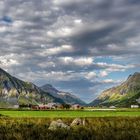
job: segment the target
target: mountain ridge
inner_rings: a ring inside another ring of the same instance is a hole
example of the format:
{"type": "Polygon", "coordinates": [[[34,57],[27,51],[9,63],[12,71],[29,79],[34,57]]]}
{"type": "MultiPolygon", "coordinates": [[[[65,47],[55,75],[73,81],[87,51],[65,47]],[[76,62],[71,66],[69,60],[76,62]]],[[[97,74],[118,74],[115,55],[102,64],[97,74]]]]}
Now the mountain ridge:
{"type": "Polygon", "coordinates": [[[42,90],[47,91],[48,91],[55,97],[61,98],[65,103],[70,104],[76,104],[85,105],[86,103],[76,96],[68,92],[60,91],[55,88],[51,85],[49,84],[45,84],[47,85],[43,85],[41,88],[42,90]]]}
{"type": "MultiPolygon", "coordinates": [[[[32,104],[32,105],[45,104],[51,102],[59,103],[61,104],[70,103],[65,101],[67,100],[65,99],[64,99],[58,94],[52,93],[53,90],[54,93],[54,91],[60,93],[60,91],[59,91],[52,86],[53,85],[48,84],[48,86],[50,90],[44,90],[41,88],[30,82],[26,82],[15,77],[11,75],[7,72],[0,68],[0,107],[11,107],[15,105],[20,105],[25,106],[32,104]],[[52,88],[52,90],[50,89],[52,88]]],[[[74,97],[74,95],[72,96],[74,97]]],[[[74,100],[74,98],[72,99],[74,100]]]]}
{"type": "Polygon", "coordinates": [[[139,72],[135,72],[133,75],[129,75],[126,81],[121,84],[118,86],[113,87],[103,91],[94,101],[89,104],[89,105],[96,106],[110,106],[112,105],[120,107],[130,107],[131,104],[137,104],[137,101],[140,97],[140,74],[139,72]]]}
{"type": "Polygon", "coordinates": [[[61,99],[54,97],[50,94],[46,92],[45,92],[39,88],[39,87],[34,84],[30,82],[26,82],[19,79],[13,76],[12,76],[7,72],[2,69],[0,69],[0,107],[6,107],[16,105],[26,105],[33,104],[33,105],[50,102],[57,102],[64,103],[61,99]]]}

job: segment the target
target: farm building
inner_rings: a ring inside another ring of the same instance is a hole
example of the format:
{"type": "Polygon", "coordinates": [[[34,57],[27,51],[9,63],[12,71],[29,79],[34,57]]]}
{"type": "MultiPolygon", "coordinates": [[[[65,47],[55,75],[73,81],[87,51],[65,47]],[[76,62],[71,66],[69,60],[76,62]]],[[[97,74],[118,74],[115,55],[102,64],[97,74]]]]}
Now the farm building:
{"type": "Polygon", "coordinates": [[[80,109],[82,107],[78,104],[75,104],[70,107],[73,109],[80,109]]]}
{"type": "Polygon", "coordinates": [[[19,105],[14,105],[13,108],[18,109],[19,107],[19,105]]]}
{"type": "Polygon", "coordinates": [[[46,105],[49,109],[53,109],[57,108],[57,104],[55,103],[49,103],[46,105]]]}
{"type": "Polygon", "coordinates": [[[31,109],[39,109],[39,106],[37,105],[31,105],[31,109]]]}
{"type": "Polygon", "coordinates": [[[55,103],[49,103],[47,104],[32,105],[31,108],[34,109],[41,109],[39,110],[48,109],[53,109],[57,108],[57,104],[55,103]]]}
{"type": "Polygon", "coordinates": [[[117,107],[113,106],[108,107],[111,109],[115,109],[117,107]]]}
{"type": "Polygon", "coordinates": [[[139,105],[131,105],[131,108],[139,108],[139,105]]]}

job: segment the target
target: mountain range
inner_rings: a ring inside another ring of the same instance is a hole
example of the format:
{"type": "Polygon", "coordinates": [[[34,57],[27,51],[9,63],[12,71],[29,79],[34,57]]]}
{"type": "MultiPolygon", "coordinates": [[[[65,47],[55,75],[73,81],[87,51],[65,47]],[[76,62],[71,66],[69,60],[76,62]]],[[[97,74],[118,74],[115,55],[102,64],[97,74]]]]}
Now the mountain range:
{"type": "Polygon", "coordinates": [[[68,92],[60,91],[55,88],[51,85],[49,84],[47,84],[41,87],[41,88],[43,91],[51,93],[52,96],[63,100],[66,104],[76,104],[85,105],[85,102],[81,100],[81,99],[74,95],[68,92]]]}
{"type": "Polygon", "coordinates": [[[0,107],[11,107],[14,105],[28,105],[30,104],[34,105],[41,104],[45,104],[51,102],[59,103],[64,104],[64,103],[71,104],[77,104],[84,105],[85,103],[77,97],[69,93],[65,92],[61,92],[54,88],[52,87],[54,86],[48,85],[48,84],[41,87],[39,87],[34,84],[30,82],[26,82],[21,80],[17,78],[12,76],[8,73],[2,69],[0,67],[0,107]]]}
{"type": "Polygon", "coordinates": [[[139,104],[140,96],[140,73],[137,72],[135,73],[134,74],[129,76],[127,80],[118,86],[108,89],[102,92],[94,101],[89,104],[91,106],[108,106],[125,107],[129,107],[134,104],[139,104]]]}
{"type": "MultiPolygon", "coordinates": [[[[86,105],[86,103],[76,96],[68,92],[60,91],[55,88],[51,85],[50,84],[46,84],[43,86],[39,87],[32,83],[23,81],[11,75],[2,69],[0,67],[0,107],[11,107],[15,105],[28,105],[32,104],[33,105],[42,104],[46,104],[51,102],[63,104],[75,104],[86,105]]],[[[139,104],[140,102],[140,73],[137,72],[132,75],[129,76],[127,80],[118,86],[114,87],[111,88],[104,91],[93,101],[89,104],[86,106],[104,106],[129,107],[133,104],[139,104]]]]}

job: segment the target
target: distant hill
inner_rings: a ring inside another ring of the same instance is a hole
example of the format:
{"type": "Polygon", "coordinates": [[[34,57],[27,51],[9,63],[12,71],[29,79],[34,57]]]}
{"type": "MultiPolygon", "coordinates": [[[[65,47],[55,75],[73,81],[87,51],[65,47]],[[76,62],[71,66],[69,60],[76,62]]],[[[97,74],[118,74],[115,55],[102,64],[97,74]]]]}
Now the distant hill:
{"type": "Polygon", "coordinates": [[[72,93],[61,91],[60,91],[55,88],[51,85],[49,84],[47,84],[41,87],[41,89],[45,91],[50,93],[52,96],[62,99],[65,103],[70,104],[76,104],[85,105],[85,102],[81,100],[81,99],[76,96],[71,94],[72,93]]]}
{"type": "Polygon", "coordinates": [[[23,105],[36,104],[43,103],[54,102],[63,103],[65,102],[61,99],[53,96],[48,92],[43,91],[42,89],[32,83],[28,82],[25,82],[16,78],[12,76],[2,69],[0,69],[0,107],[10,107],[14,105],[23,105]]]}
{"type": "Polygon", "coordinates": [[[91,106],[112,106],[112,105],[120,107],[130,107],[131,104],[138,104],[138,100],[140,100],[140,73],[137,72],[135,73],[134,74],[129,76],[127,80],[120,85],[106,90],[101,93],[99,97],[97,97],[94,101],[89,104],[91,106]]]}

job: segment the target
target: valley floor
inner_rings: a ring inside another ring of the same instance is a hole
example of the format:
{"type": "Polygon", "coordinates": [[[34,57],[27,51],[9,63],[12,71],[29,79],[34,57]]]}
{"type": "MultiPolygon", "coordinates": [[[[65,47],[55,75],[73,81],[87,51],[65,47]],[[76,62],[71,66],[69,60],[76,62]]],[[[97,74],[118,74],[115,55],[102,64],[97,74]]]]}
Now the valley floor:
{"type": "Polygon", "coordinates": [[[75,118],[80,117],[80,118],[103,117],[135,117],[140,117],[140,109],[117,109],[113,110],[111,109],[107,110],[95,109],[88,109],[84,110],[46,110],[48,111],[42,110],[44,111],[40,110],[36,111],[37,110],[0,110],[0,114],[3,116],[12,117],[26,117],[24,118],[32,117],[49,118],[75,118]]]}

